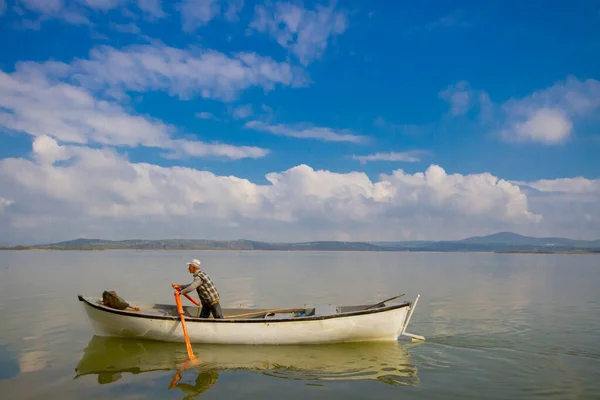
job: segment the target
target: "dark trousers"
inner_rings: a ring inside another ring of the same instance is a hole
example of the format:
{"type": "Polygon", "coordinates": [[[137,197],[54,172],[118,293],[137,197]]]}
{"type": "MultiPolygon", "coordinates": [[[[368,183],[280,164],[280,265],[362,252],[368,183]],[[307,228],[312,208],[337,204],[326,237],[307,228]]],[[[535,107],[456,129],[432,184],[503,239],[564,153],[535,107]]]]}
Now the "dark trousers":
{"type": "Polygon", "coordinates": [[[202,307],[200,315],[200,318],[207,318],[209,317],[211,313],[215,319],[223,319],[223,316],[220,304],[218,302],[213,305],[212,306],[208,304],[202,303],[202,307]]]}

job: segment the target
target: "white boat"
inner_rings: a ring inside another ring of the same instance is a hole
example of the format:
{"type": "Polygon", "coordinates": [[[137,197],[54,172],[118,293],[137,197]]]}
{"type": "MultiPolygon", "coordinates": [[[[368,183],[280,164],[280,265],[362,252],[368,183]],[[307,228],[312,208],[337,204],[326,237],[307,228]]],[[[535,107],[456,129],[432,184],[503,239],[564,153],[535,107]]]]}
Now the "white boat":
{"type": "MultiPolygon", "coordinates": [[[[309,308],[264,310],[256,309],[223,308],[224,319],[199,318],[200,308],[195,306],[183,306],[187,331],[191,343],[274,345],[291,344],[310,344],[377,341],[397,341],[400,335],[416,340],[425,340],[422,336],[407,333],[406,330],[419,298],[418,294],[414,302],[407,301],[393,305],[387,305],[383,302],[372,305],[344,306],[334,306],[328,305],[309,308]]],[[[113,309],[103,305],[100,298],[86,297],[78,295],[95,335],[145,339],[172,342],[185,342],[180,319],[175,305],[165,304],[133,304],[139,311],[113,309]]]]}

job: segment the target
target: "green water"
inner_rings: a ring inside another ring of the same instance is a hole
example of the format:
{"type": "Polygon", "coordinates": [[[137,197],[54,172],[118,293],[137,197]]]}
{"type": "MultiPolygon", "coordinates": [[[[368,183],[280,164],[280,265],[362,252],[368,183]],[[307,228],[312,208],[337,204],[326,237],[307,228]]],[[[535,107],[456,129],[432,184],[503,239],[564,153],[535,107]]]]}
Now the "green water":
{"type": "Polygon", "coordinates": [[[102,399],[261,399],[265,398],[310,399],[412,398],[573,399],[600,398],[600,256],[594,255],[460,254],[429,253],[223,252],[100,251],[96,252],[0,251],[0,392],[5,399],[69,398],[102,399]],[[405,300],[422,295],[407,331],[427,337],[425,343],[375,343],[308,346],[193,346],[201,364],[178,373],[186,359],[185,345],[93,337],[76,294],[98,296],[107,288],[132,301],[173,302],[171,283],[186,283],[191,281],[184,262],[199,257],[221,293],[223,307],[291,307],[321,304],[365,304],[406,292],[405,300]]]}

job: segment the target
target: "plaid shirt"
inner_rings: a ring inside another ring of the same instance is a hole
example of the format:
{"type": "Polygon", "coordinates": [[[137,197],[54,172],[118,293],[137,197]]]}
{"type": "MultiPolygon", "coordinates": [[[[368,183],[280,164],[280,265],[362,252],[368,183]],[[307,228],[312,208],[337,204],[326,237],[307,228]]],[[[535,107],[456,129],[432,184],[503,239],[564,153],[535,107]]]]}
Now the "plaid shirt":
{"type": "Polygon", "coordinates": [[[189,285],[180,285],[182,295],[188,293],[195,289],[197,290],[198,295],[200,299],[203,304],[214,305],[219,301],[219,294],[214,284],[206,274],[205,272],[201,271],[197,271],[194,275],[194,281],[189,285]]]}

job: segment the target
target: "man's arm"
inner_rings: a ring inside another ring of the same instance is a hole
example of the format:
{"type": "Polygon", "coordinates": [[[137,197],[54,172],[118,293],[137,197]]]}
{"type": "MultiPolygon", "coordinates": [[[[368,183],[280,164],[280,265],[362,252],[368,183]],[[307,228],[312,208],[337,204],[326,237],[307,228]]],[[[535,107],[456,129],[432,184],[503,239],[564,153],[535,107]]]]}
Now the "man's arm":
{"type": "Polygon", "coordinates": [[[203,282],[201,278],[197,276],[194,280],[190,285],[186,285],[180,286],[181,290],[181,294],[186,294],[198,288],[202,283],[203,282]]]}

